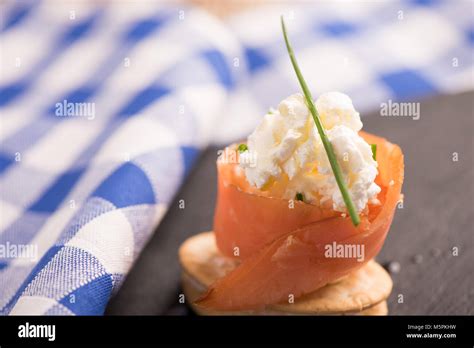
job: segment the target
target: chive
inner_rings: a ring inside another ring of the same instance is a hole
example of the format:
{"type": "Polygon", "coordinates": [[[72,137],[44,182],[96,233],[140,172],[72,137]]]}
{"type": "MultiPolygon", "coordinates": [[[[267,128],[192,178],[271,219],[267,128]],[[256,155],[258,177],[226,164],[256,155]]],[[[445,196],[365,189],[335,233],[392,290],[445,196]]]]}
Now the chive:
{"type": "Polygon", "coordinates": [[[351,198],[346,184],[343,177],[342,172],[331,144],[327,136],[320,120],[310,92],[299,68],[287,35],[286,28],[283,16],[281,16],[281,25],[286,46],[291,62],[296,74],[306,99],[307,105],[311,113],[319,133],[333,171],[335,178],[348,211],[354,225],[358,226],[360,222],[360,219],[358,215],[353,202],[351,198]]]}
{"type": "Polygon", "coordinates": [[[267,114],[273,114],[273,110],[271,109],[269,109],[267,114]]]}
{"type": "Polygon", "coordinates": [[[370,144],[372,152],[373,159],[376,161],[377,145],[378,144],[370,144]]]}
{"type": "Polygon", "coordinates": [[[296,192],[295,199],[299,201],[303,201],[304,203],[304,197],[303,193],[298,192],[297,194],[296,192]]]}
{"type": "Polygon", "coordinates": [[[241,153],[244,152],[248,150],[248,148],[246,144],[241,144],[238,146],[238,150],[240,154],[241,153]]]}

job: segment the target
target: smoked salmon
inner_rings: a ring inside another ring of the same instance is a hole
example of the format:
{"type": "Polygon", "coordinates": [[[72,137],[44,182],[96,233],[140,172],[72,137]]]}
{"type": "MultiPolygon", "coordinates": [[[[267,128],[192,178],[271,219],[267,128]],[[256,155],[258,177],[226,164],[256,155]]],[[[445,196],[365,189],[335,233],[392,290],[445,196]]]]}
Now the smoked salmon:
{"type": "Polygon", "coordinates": [[[241,262],[237,268],[210,286],[207,292],[195,303],[200,306],[217,310],[241,310],[262,308],[268,305],[286,301],[314,291],[351,273],[373,258],[380,251],[392,221],[397,204],[400,200],[404,173],[403,155],[400,147],[383,138],[363,132],[359,132],[368,144],[377,144],[378,175],[375,181],[382,189],[377,198],[381,204],[375,205],[369,204],[367,210],[361,217],[361,224],[355,228],[350,219],[333,210],[297,201],[291,202],[274,196],[274,192],[262,191],[250,186],[240,172],[237,163],[218,162],[218,194],[214,222],[214,230],[218,247],[225,256],[240,258],[241,262]],[[357,245],[364,250],[364,259],[348,258],[327,257],[325,247],[335,243],[342,245],[357,245]]]}

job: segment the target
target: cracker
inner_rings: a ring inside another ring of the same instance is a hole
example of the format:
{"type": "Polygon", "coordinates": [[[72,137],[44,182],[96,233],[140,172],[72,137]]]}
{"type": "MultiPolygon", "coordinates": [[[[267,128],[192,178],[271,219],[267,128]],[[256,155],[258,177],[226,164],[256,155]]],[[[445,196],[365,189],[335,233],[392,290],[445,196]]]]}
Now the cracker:
{"type": "MultiPolygon", "coordinates": [[[[266,310],[261,312],[248,311],[244,312],[215,312],[192,306],[197,313],[209,315],[216,314],[250,314],[309,315],[354,314],[381,315],[386,314],[387,311],[383,304],[390,293],[392,288],[392,281],[387,272],[374,261],[372,260],[358,270],[341,279],[311,293],[295,299],[293,303],[285,303],[268,306],[266,310]]],[[[179,251],[179,255],[183,271],[183,287],[188,303],[193,302],[215,281],[237,267],[239,261],[221,255],[216,246],[214,234],[210,232],[205,232],[190,238],[184,242],[179,251]]]]}

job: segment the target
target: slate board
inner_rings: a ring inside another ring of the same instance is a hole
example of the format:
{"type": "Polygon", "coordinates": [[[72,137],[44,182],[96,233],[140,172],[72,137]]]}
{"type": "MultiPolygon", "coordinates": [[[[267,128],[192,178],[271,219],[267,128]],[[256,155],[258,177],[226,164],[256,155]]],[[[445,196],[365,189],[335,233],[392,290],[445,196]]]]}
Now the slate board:
{"type": "MultiPolygon", "coordinates": [[[[474,314],[474,206],[473,202],[474,158],[474,92],[469,92],[453,96],[441,96],[421,102],[421,116],[418,121],[407,117],[383,117],[378,113],[363,118],[364,129],[387,138],[401,146],[405,155],[404,208],[398,210],[385,244],[377,259],[380,263],[399,262],[400,272],[393,274],[394,288],[388,303],[390,314],[474,314]],[[458,162],[453,161],[453,152],[458,152],[458,162]],[[453,248],[458,248],[458,256],[453,255],[453,248]],[[398,303],[399,295],[403,295],[403,303],[398,303]]],[[[216,191],[216,173],[215,164],[217,148],[210,148],[204,153],[163,220],[126,279],[122,287],[109,303],[106,313],[111,315],[126,314],[158,315],[163,314],[189,314],[189,310],[178,302],[180,271],[177,256],[178,246],[188,237],[199,232],[211,230],[216,191]],[[185,200],[185,209],[179,209],[178,203],[181,198],[185,200]]]]}

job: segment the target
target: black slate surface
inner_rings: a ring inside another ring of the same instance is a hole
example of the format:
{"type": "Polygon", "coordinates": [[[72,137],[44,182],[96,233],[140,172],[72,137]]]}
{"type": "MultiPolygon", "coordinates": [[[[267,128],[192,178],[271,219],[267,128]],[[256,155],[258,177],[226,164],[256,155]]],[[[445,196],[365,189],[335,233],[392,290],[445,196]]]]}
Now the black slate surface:
{"type": "MultiPolygon", "coordinates": [[[[418,121],[407,117],[382,117],[377,113],[363,118],[365,130],[383,136],[400,145],[405,153],[405,181],[403,189],[405,199],[403,208],[398,210],[385,244],[377,259],[382,264],[391,263],[391,268],[399,271],[393,274],[394,288],[389,300],[389,314],[474,314],[474,206],[473,202],[474,156],[474,93],[470,92],[452,96],[442,96],[421,102],[421,116],[418,121]],[[455,151],[458,155],[458,161],[452,161],[455,151]],[[403,296],[403,303],[398,302],[403,296]]],[[[212,229],[212,221],[216,191],[216,174],[215,163],[217,148],[211,148],[205,152],[159,227],[144,250],[119,291],[112,299],[105,314],[143,314],[148,315],[189,313],[185,306],[178,303],[180,269],[176,253],[181,242],[191,235],[212,229]],[[179,209],[179,199],[185,200],[185,209],[179,209]]]]}

